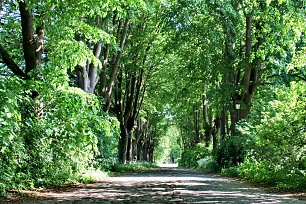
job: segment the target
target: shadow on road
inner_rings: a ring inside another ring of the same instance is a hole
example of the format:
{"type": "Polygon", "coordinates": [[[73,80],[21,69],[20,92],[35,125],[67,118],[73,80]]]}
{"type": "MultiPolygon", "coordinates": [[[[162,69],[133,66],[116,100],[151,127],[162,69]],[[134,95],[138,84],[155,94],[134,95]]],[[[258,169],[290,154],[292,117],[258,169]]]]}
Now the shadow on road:
{"type": "Polygon", "coordinates": [[[48,204],[55,203],[82,203],[86,204],[93,203],[146,203],[144,204],[153,203],[216,203],[293,203],[297,204],[306,202],[295,200],[284,196],[264,193],[260,190],[240,183],[236,183],[217,176],[204,175],[198,172],[191,170],[173,167],[169,168],[162,167],[154,170],[146,171],[142,172],[125,174],[120,176],[110,178],[106,181],[88,185],[84,188],[69,192],[58,193],[52,192],[44,193],[40,194],[42,199],[51,199],[40,201],[34,203],[44,203],[48,204]]]}

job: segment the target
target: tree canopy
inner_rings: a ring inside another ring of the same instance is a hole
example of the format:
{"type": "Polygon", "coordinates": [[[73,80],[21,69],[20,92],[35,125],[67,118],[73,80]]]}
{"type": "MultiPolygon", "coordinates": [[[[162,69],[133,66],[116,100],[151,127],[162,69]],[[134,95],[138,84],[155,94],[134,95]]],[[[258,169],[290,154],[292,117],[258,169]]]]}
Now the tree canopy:
{"type": "Polygon", "coordinates": [[[208,171],[221,171],[226,174],[233,174],[259,182],[265,182],[283,188],[305,188],[306,169],[305,128],[306,39],[305,0],[221,0],[131,0],[127,1],[113,0],[94,1],[8,0],[0,2],[0,161],[0,193],[5,193],[9,189],[59,184],[83,179],[85,172],[91,169],[110,169],[113,164],[141,161],[179,162],[182,166],[194,167],[199,166],[208,171]]]}

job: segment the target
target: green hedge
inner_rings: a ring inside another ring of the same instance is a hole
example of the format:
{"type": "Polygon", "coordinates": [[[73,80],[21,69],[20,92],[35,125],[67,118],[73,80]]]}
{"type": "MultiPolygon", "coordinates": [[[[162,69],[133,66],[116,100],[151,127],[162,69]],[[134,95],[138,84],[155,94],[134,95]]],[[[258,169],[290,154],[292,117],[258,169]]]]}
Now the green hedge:
{"type": "Polygon", "coordinates": [[[16,79],[7,77],[0,84],[0,194],[4,195],[9,189],[19,189],[30,188],[43,185],[57,185],[82,180],[82,176],[89,170],[95,167],[101,167],[113,165],[116,160],[117,154],[117,144],[119,136],[119,128],[118,121],[102,112],[100,102],[95,95],[88,94],[77,88],[73,88],[66,86],[50,87],[46,84],[30,82],[30,85],[16,79]],[[40,94],[34,99],[28,97],[33,86],[40,94]]]}

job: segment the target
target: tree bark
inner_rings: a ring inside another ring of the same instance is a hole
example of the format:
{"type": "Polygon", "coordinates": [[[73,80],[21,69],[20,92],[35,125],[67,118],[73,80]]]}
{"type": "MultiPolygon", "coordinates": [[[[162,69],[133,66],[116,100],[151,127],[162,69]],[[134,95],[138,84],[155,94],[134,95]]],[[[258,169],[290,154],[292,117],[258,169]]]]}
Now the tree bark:
{"type": "MultiPolygon", "coordinates": [[[[240,100],[241,100],[243,106],[241,110],[239,110],[239,114],[236,118],[242,119],[246,119],[250,111],[252,104],[252,99],[255,92],[258,86],[259,82],[259,65],[260,63],[258,58],[256,56],[255,59],[251,62],[249,62],[250,52],[252,41],[251,31],[252,27],[252,16],[248,15],[250,16],[247,16],[246,25],[246,70],[243,79],[242,83],[244,88],[241,94],[240,100]]],[[[257,50],[258,52],[259,47],[263,42],[263,38],[260,36],[255,36],[256,38],[256,42],[254,46],[253,47],[253,51],[256,55],[257,50]]],[[[255,27],[255,28],[258,32],[262,29],[260,24],[258,22],[255,27]]]]}
{"type": "Polygon", "coordinates": [[[221,120],[220,118],[215,118],[214,123],[213,132],[212,130],[213,145],[213,151],[215,152],[217,149],[218,143],[217,134],[220,128],[220,124],[221,120]]]}
{"type": "Polygon", "coordinates": [[[120,121],[120,126],[121,134],[118,145],[118,159],[120,163],[126,164],[127,160],[127,154],[128,136],[126,130],[126,129],[122,123],[120,121]]]}
{"type": "Polygon", "coordinates": [[[212,124],[210,122],[209,117],[210,119],[208,109],[208,103],[207,101],[203,99],[203,116],[204,126],[205,146],[208,147],[209,147],[209,146],[211,139],[212,124]]]}
{"type": "Polygon", "coordinates": [[[220,139],[222,142],[225,138],[226,133],[227,119],[227,112],[224,104],[223,107],[221,111],[220,126],[220,139]]]}
{"type": "Polygon", "coordinates": [[[127,147],[127,160],[128,162],[132,162],[133,158],[133,137],[132,132],[128,132],[128,136],[127,147]]]}
{"type": "Polygon", "coordinates": [[[28,74],[31,71],[37,68],[41,62],[41,56],[43,48],[44,27],[40,26],[41,29],[37,29],[35,34],[34,31],[32,13],[27,7],[26,3],[23,1],[18,1],[19,8],[21,20],[22,35],[22,39],[23,51],[25,63],[25,72],[19,67],[9,55],[2,45],[0,43],[0,55],[7,67],[15,74],[23,79],[28,79],[30,78],[28,74]]]}
{"type": "Polygon", "coordinates": [[[117,90],[115,94],[115,106],[116,114],[117,118],[120,123],[120,127],[121,133],[118,144],[118,158],[119,162],[124,163],[126,163],[126,159],[127,149],[126,151],[127,143],[127,133],[124,121],[123,111],[122,96],[122,81],[123,79],[122,72],[120,72],[117,82],[117,90]]]}
{"type": "Polygon", "coordinates": [[[23,48],[25,63],[26,67],[25,69],[25,73],[27,74],[32,70],[36,68],[37,68],[38,62],[38,58],[36,54],[36,48],[37,46],[34,37],[34,30],[33,25],[32,12],[28,10],[25,2],[23,1],[18,1],[21,18],[22,33],[23,41],[22,39],[23,44],[23,48]]]}
{"type": "Polygon", "coordinates": [[[14,61],[7,52],[1,44],[0,45],[0,53],[3,60],[3,61],[6,65],[12,72],[18,76],[23,79],[29,79],[29,76],[24,73],[21,69],[14,61]]]}
{"type": "Polygon", "coordinates": [[[234,107],[233,109],[230,113],[231,124],[230,126],[231,134],[232,136],[237,134],[236,128],[237,118],[237,113],[234,107]]]}
{"type": "Polygon", "coordinates": [[[103,60],[102,69],[100,75],[100,87],[99,94],[103,97],[106,92],[106,80],[107,82],[106,78],[107,74],[106,72],[108,64],[109,54],[109,46],[107,43],[103,48],[103,60]]]}
{"type": "MultiPolygon", "coordinates": [[[[78,65],[76,68],[77,70],[77,78],[78,86],[84,91],[88,93],[94,93],[96,86],[99,80],[98,71],[98,67],[92,63],[88,61],[87,61],[86,65],[82,66],[84,67],[78,65]]],[[[93,54],[97,59],[99,59],[101,54],[102,46],[102,44],[103,43],[99,42],[94,45],[93,54]]],[[[81,41],[83,39],[79,36],[77,36],[76,39],[77,41],[81,41]]],[[[88,45],[89,48],[92,46],[88,45]]]]}
{"type": "Polygon", "coordinates": [[[107,112],[109,111],[111,102],[113,87],[115,83],[115,79],[116,79],[119,68],[119,64],[122,56],[125,45],[126,40],[129,26],[130,20],[130,16],[128,15],[125,21],[124,25],[123,32],[120,43],[120,50],[114,55],[114,59],[112,64],[112,68],[110,76],[110,78],[106,87],[101,87],[102,90],[101,91],[103,98],[104,96],[105,102],[104,111],[107,112]],[[104,93],[103,91],[104,89],[104,93]]]}

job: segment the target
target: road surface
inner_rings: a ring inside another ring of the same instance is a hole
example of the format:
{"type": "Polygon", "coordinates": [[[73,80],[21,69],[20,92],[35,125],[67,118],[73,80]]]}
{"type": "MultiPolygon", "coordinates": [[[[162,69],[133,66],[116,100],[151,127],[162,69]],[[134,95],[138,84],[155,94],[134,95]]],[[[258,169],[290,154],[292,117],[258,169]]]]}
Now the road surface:
{"type": "Polygon", "coordinates": [[[22,201],[22,203],[51,204],[59,203],[64,204],[91,204],[96,203],[100,204],[121,203],[137,203],[142,204],[156,203],[160,204],[164,203],[169,204],[175,203],[179,204],[198,203],[236,203],[234,204],[244,203],[248,204],[253,203],[284,203],[301,204],[306,202],[292,198],[287,197],[284,195],[267,193],[260,189],[249,186],[240,182],[236,182],[222,177],[204,174],[193,170],[178,168],[169,168],[164,167],[142,172],[124,174],[120,176],[111,177],[102,182],[87,185],[80,188],[72,189],[62,192],[45,192],[36,194],[37,198],[33,200],[22,201]]]}

